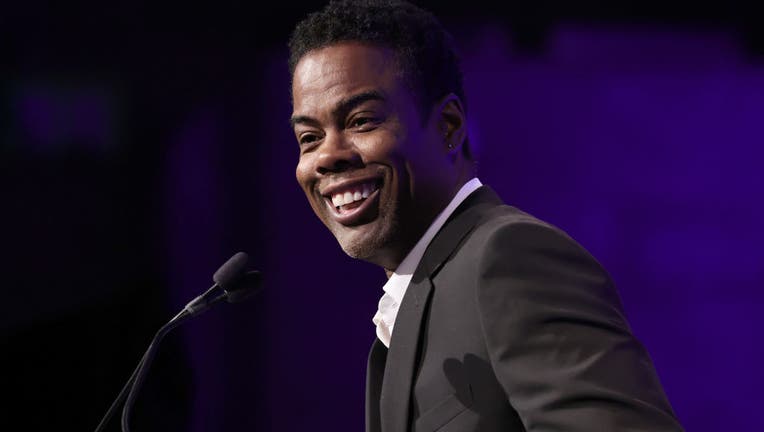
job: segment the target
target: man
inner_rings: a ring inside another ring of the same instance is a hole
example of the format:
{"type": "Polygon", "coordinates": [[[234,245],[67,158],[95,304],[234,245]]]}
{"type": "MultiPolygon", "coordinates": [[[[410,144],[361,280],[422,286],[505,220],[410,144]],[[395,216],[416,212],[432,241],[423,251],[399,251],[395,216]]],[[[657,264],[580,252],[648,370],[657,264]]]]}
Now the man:
{"type": "Polygon", "coordinates": [[[617,293],[606,273],[586,251],[559,230],[501,202],[494,192],[475,177],[475,161],[467,134],[465,101],[460,70],[449,36],[432,15],[404,2],[335,2],[298,24],[290,42],[293,108],[292,123],[301,153],[295,174],[317,216],[329,228],[348,255],[382,266],[389,278],[374,321],[378,332],[370,353],[367,374],[366,431],[664,431],[681,431],[647,353],[630,332],[617,293]]]}

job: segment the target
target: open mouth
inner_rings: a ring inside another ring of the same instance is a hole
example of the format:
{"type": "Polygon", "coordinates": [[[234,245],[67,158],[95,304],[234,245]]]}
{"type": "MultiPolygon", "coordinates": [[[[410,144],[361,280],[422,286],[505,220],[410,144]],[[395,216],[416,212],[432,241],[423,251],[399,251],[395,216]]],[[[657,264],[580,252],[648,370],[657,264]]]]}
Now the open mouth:
{"type": "Polygon", "coordinates": [[[338,213],[342,214],[360,206],[370,195],[378,189],[377,182],[373,181],[352,186],[346,189],[333,193],[331,197],[332,204],[338,213]]]}
{"type": "Polygon", "coordinates": [[[378,194],[381,184],[381,179],[373,179],[366,181],[352,184],[337,190],[331,192],[331,194],[324,197],[327,205],[331,207],[333,215],[338,222],[347,225],[360,221],[371,207],[373,203],[377,201],[378,194]]]}

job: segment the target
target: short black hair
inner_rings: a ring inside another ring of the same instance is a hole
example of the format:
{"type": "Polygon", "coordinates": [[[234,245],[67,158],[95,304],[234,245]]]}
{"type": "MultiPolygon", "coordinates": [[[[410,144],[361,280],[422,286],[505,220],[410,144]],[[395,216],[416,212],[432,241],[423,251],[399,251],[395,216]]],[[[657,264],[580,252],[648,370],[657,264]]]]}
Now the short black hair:
{"type": "Polygon", "coordinates": [[[338,0],[330,2],[324,9],[309,15],[298,24],[293,32],[289,42],[290,56],[289,61],[290,73],[293,78],[296,66],[302,57],[310,51],[338,43],[353,41],[386,47],[394,51],[405,82],[420,102],[423,122],[435,102],[451,92],[459,97],[466,111],[466,100],[463,88],[463,77],[453,39],[433,14],[405,1],[395,0],[338,0]]]}

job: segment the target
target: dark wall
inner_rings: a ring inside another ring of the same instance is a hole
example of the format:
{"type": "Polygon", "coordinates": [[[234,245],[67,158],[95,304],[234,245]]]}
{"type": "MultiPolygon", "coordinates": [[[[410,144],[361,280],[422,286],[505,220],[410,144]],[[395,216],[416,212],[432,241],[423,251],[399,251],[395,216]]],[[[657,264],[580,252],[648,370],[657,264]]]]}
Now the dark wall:
{"type": "MultiPolygon", "coordinates": [[[[253,302],[219,307],[168,337],[141,397],[136,424],[147,430],[360,430],[363,422],[363,389],[366,354],[374,336],[372,318],[385,279],[380,269],[347,258],[311,211],[293,177],[298,149],[287,122],[291,110],[285,43],[293,23],[322,3],[262,6],[232,1],[206,5],[141,3],[14,4],[0,18],[0,178],[5,312],[0,318],[3,382],[14,403],[0,428],[27,421],[29,431],[64,425],[73,430],[93,430],[157,329],[192,297],[210,285],[212,272],[235,251],[246,250],[265,275],[266,291],[253,302]]],[[[617,282],[635,332],[650,351],[673,405],[688,431],[759,430],[764,424],[756,409],[762,384],[759,310],[764,282],[761,217],[764,74],[761,23],[744,3],[722,2],[682,6],[650,1],[603,7],[595,2],[518,4],[501,13],[480,2],[459,6],[424,3],[446,21],[462,47],[470,112],[470,131],[480,155],[479,176],[511,203],[567,230],[602,262],[617,282]]]]}

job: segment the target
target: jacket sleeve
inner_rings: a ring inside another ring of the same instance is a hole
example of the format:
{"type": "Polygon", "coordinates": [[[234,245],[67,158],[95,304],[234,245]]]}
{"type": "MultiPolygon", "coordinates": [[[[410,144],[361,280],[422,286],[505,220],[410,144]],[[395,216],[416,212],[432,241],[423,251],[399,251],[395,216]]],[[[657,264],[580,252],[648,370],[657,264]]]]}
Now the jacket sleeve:
{"type": "Polygon", "coordinates": [[[483,334],[493,369],[511,404],[518,413],[528,431],[682,431],[663,391],[657,374],[646,350],[631,332],[623,313],[619,296],[605,271],[581,246],[557,229],[540,223],[524,222],[497,226],[488,236],[480,259],[476,294],[483,334]]]}

